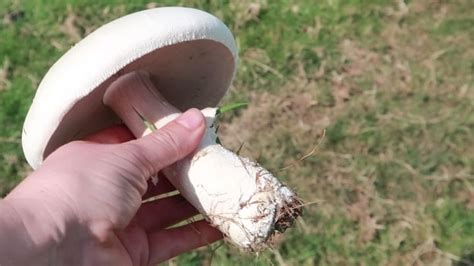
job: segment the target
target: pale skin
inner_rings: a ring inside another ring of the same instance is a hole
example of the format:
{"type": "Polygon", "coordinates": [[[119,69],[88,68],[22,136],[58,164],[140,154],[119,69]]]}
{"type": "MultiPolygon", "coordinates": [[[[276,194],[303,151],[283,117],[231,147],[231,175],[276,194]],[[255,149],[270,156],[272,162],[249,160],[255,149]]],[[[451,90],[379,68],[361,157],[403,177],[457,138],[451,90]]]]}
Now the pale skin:
{"type": "Polygon", "coordinates": [[[192,249],[212,243],[222,238],[221,233],[204,221],[199,221],[179,227],[168,227],[193,216],[198,212],[179,195],[144,203],[143,200],[175,189],[162,177],[156,186],[149,181],[149,177],[191,153],[198,145],[205,131],[204,119],[200,111],[191,109],[164,127],[149,135],[136,140],[127,128],[120,126],[110,128],[89,137],[85,140],[72,142],[63,146],[49,156],[40,168],[31,174],[0,202],[0,265],[153,265],[192,249]]]}

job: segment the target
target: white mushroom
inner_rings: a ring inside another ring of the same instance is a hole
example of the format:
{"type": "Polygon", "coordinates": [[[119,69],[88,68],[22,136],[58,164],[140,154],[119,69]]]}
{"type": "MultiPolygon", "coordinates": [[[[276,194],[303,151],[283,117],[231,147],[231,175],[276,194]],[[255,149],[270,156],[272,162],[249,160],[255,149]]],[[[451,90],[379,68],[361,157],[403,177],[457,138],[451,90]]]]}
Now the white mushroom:
{"type": "MultiPolygon", "coordinates": [[[[203,108],[216,105],[225,93],[233,78],[237,63],[237,51],[234,39],[227,27],[218,19],[205,12],[188,8],[168,7],[143,11],[123,17],[100,28],[88,36],[69,51],[51,68],[42,81],[26,119],[23,134],[23,147],[26,158],[33,168],[39,167],[44,159],[61,145],[117,123],[124,122],[137,138],[150,133],[143,121],[143,117],[152,122],[159,128],[179,115],[181,111],[192,107],[203,108]]],[[[284,231],[301,212],[301,204],[292,191],[278,181],[273,175],[256,163],[238,156],[216,143],[215,130],[212,126],[216,115],[216,108],[207,108],[202,110],[207,119],[208,129],[198,149],[191,155],[164,170],[165,174],[182,195],[202,213],[212,224],[220,229],[238,247],[248,250],[261,250],[274,233],[284,231]]]]}

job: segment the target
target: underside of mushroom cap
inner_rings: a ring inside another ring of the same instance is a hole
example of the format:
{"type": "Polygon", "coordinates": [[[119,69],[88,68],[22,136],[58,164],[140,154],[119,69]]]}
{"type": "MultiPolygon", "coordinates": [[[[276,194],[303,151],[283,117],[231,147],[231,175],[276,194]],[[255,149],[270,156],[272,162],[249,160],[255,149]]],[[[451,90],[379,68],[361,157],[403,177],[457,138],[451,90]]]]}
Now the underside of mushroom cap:
{"type": "Polygon", "coordinates": [[[37,168],[48,155],[62,145],[119,122],[119,118],[107,107],[103,105],[102,98],[109,85],[120,76],[131,71],[145,71],[149,73],[152,81],[161,94],[172,104],[182,110],[192,107],[202,108],[208,106],[215,106],[226,92],[233,78],[237,63],[237,50],[234,38],[226,26],[217,18],[205,12],[196,9],[177,7],[168,7],[146,10],[129,15],[108,23],[92,33],[72,48],[53,65],[41,82],[32,105],[25,120],[22,139],[23,149],[27,160],[33,168],[37,168]]]}

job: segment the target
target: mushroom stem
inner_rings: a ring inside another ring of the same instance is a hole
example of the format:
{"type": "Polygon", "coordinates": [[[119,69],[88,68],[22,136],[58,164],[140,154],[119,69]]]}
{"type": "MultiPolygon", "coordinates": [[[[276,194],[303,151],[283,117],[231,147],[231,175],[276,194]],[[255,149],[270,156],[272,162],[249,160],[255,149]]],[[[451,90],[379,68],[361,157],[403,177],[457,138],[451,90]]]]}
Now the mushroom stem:
{"type": "MultiPolygon", "coordinates": [[[[258,251],[267,246],[268,242],[275,233],[285,231],[301,213],[301,203],[290,189],[282,184],[269,172],[258,164],[246,158],[242,158],[216,143],[216,133],[213,127],[217,108],[207,108],[202,111],[207,121],[207,130],[198,148],[194,153],[164,170],[165,174],[182,195],[203,214],[205,218],[218,228],[237,246],[246,250],[258,251]]],[[[180,114],[179,110],[167,102],[154,86],[146,73],[132,72],[121,77],[110,85],[104,97],[104,103],[112,108],[134,134],[138,138],[151,133],[143,121],[143,117],[159,128],[175,118],[180,114]]]]}

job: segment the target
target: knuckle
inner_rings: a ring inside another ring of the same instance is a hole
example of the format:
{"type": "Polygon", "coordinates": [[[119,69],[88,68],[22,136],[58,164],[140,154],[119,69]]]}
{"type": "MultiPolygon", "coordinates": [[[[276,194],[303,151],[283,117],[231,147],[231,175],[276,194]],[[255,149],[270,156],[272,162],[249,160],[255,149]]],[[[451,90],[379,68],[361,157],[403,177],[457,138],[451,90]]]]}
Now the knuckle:
{"type": "Polygon", "coordinates": [[[134,172],[141,172],[141,175],[147,177],[153,174],[155,168],[154,163],[148,156],[144,156],[143,147],[134,142],[125,144],[129,147],[126,148],[127,154],[124,159],[125,160],[124,164],[129,166],[127,167],[131,169],[135,169],[134,172]]]}
{"type": "Polygon", "coordinates": [[[126,145],[127,155],[125,156],[128,160],[132,161],[136,168],[140,168],[148,177],[158,172],[161,168],[174,162],[181,157],[185,153],[187,148],[186,145],[177,133],[169,129],[163,128],[152,134],[145,137],[147,140],[139,140],[122,144],[119,145],[126,145]]]}
{"type": "Polygon", "coordinates": [[[157,142],[157,147],[160,147],[161,152],[165,154],[167,158],[176,158],[180,156],[182,148],[182,146],[180,142],[177,138],[175,134],[169,130],[165,129],[159,131],[159,134],[155,134],[153,139],[157,142]]]}

